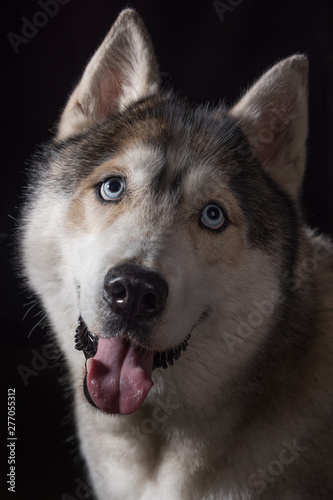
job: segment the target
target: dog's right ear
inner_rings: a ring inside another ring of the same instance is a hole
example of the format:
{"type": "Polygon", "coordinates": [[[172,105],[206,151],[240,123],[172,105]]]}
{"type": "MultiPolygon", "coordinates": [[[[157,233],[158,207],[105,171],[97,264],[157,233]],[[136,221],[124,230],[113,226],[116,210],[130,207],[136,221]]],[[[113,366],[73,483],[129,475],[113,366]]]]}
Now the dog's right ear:
{"type": "Polygon", "coordinates": [[[71,96],[64,110],[59,123],[56,139],[62,140],[78,133],[108,116],[123,110],[131,103],[157,92],[159,87],[159,78],[158,67],[149,35],[139,15],[132,8],[122,11],[103,42],[88,64],[80,81],[71,96]]]}

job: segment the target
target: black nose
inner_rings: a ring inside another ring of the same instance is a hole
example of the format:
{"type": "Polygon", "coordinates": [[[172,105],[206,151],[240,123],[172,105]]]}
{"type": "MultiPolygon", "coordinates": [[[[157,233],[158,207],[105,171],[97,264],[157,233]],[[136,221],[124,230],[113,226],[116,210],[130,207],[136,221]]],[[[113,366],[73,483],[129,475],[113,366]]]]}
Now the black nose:
{"type": "Polygon", "coordinates": [[[135,264],[124,264],[110,270],[107,274],[104,281],[104,297],[110,305],[114,313],[126,320],[144,320],[161,313],[165,306],[168,293],[168,286],[165,280],[156,272],[135,264]]]}

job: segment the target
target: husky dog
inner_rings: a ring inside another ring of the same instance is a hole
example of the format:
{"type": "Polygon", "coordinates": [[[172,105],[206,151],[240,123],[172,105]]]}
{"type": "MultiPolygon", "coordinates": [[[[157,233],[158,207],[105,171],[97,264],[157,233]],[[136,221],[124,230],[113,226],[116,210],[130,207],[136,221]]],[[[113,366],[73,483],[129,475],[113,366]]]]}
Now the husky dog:
{"type": "Polygon", "coordinates": [[[20,226],[22,264],[28,283],[41,302],[67,361],[75,402],[75,414],[80,444],[98,500],[241,500],[251,499],[308,500],[333,499],[333,247],[329,240],[305,227],[298,202],[306,158],[308,61],[302,54],[289,57],[269,69],[231,109],[206,105],[195,106],[160,88],[158,68],[148,33],[135,10],[123,11],[88,65],[62,113],[55,138],[37,154],[20,226]]]}

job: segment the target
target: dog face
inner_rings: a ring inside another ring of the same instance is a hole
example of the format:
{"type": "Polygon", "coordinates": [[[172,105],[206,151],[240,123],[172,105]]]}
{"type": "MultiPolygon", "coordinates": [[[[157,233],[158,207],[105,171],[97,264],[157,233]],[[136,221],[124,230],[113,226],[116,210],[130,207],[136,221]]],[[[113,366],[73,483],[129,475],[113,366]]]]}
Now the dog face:
{"type": "MultiPolygon", "coordinates": [[[[282,269],[293,267],[297,251],[297,197],[304,167],[306,127],[306,60],[301,56],[295,56],[279,63],[263,76],[231,110],[204,106],[194,107],[182,100],[160,92],[157,67],[149,38],[141,21],[132,10],[123,12],[87,67],[60,120],[57,137],[42,153],[43,174],[31,198],[32,223],[25,230],[23,257],[31,285],[41,297],[67,353],[71,352],[75,321],[79,315],[96,343],[85,380],[85,391],[90,402],[107,413],[131,413],[139,409],[151,391],[163,378],[176,376],[190,400],[194,391],[187,386],[186,373],[192,372],[191,384],[205,397],[210,397],[263,340],[263,333],[274,320],[278,306],[273,297],[288,293],[281,279],[282,269]],[[272,313],[264,317],[245,346],[240,345],[232,359],[226,337],[251,315],[254,303],[262,304],[269,296],[273,302],[272,313]],[[174,366],[164,372],[161,368],[179,359],[174,366]],[[209,373],[214,382],[206,381],[203,373],[209,373]]],[[[77,353],[67,355],[77,363],[77,353]]]]}

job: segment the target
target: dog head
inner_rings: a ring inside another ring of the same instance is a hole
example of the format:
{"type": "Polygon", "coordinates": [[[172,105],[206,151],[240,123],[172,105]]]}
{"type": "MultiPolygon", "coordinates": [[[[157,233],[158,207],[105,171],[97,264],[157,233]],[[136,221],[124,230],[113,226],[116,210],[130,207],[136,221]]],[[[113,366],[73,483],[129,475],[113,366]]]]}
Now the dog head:
{"type": "Polygon", "coordinates": [[[176,386],[191,403],[195,389],[197,401],[209,400],[231,374],[237,372],[240,359],[245,360],[262,342],[268,326],[274,324],[276,314],[289,292],[280,278],[285,269],[292,269],[298,249],[298,196],[304,168],[307,125],[307,59],[299,55],[283,60],[263,75],[230,111],[223,107],[194,106],[161,90],[157,64],[150,40],[141,20],[133,10],[124,10],[90,62],[62,113],[56,137],[44,150],[38,161],[38,179],[30,198],[31,221],[26,226],[24,237],[24,263],[31,284],[42,299],[69,359],[74,358],[72,340],[75,319],[81,315],[78,343],[89,355],[86,396],[97,407],[109,413],[132,413],[141,407],[154,382],[162,387],[165,377],[177,380],[176,386]],[[270,312],[261,314],[255,327],[249,319],[257,303],[259,310],[269,301],[270,312]],[[243,331],[235,347],[235,331],[243,331]],[[176,362],[169,370],[160,369],[176,362]]]}

